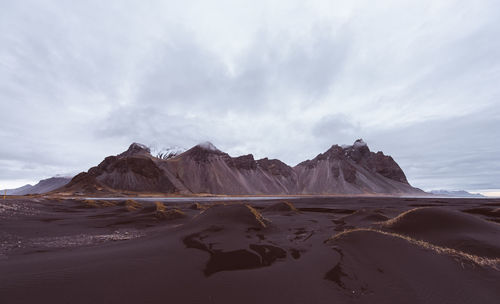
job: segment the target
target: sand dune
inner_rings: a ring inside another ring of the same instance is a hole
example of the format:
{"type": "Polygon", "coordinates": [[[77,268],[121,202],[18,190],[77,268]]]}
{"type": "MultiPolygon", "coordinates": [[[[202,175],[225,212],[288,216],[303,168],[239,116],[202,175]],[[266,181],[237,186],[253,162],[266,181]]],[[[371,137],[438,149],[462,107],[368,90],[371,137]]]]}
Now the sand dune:
{"type": "Polygon", "coordinates": [[[196,227],[197,229],[201,229],[207,226],[229,227],[238,226],[243,226],[247,228],[265,228],[271,223],[262,216],[259,212],[249,205],[245,204],[232,204],[228,205],[224,204],[217,204],[201,212],[188,225],[192,227],[196,227]]]}
{"type": "Polygon", "coordinates": [[[500,279],[498,224],[485,220],[485,215],[460,211],[481,208],[496,208],[497,200],[436,200],[431,199],[322,197],[296,199],[287,203],[281,200],[217,202],[197,203],[190,201],[172,203],[135,200],[14,199],[0,202],[0,303],[245,303],[496,303],[500,297],[498,286],[500,279]],[[438,205],[442,207],[416,208],[412,205],[438,205]]]}
{"type": "Polygon", "coordinates": [[[388,220],[388,216],[384,215],[383,211],[377,208],[362,208],[349,215],[345,216],[341,218],[342,221],[349,225],[358,227],[367,225],[388,220]]]}
{"type": "Polygon", "coordinates": [[[464,212],[472,214],[476,214],[484,216],[484,218],[488,220],[493,222],[500,223],[500,208],[496,207],[479,207],[477,208],[470,208],[462,210],[464,212]]]}
{"type": "Polygon", "coordinates": [[[368,229],[352,230],[338,235],[327,242],[340,256],[339,262],[326,273],[325,278],[334,281],[342,290],[365,303],[493,303],[497,301],[498,290],[497,286],[498,270],[494,269],[494,265],[500,265],[499,261],[488,261],[484,263],[469,256],[459,254],[455,251],[444,250],[393,234],[368,229]]]}
{"type": "Polygon", "coordinates": [[[282,201],[274,204],[267,207],[262,211],[267,212],[288,212],[286,213],[292,214],[300,211],[291,203],[286,201],[282,201]]]}
{"type": "Polygon", "coordinates": [[[486,221],[474,216],[457,211],[449,210],[443,208],[429,207],[423,208],[412,209],[382,224],[383,229],[401,234],[407,235],[413,238],[424,240],[437,245],[454,248],[467,253],[490,257],[500,257],[500,225],[486,221]]]}

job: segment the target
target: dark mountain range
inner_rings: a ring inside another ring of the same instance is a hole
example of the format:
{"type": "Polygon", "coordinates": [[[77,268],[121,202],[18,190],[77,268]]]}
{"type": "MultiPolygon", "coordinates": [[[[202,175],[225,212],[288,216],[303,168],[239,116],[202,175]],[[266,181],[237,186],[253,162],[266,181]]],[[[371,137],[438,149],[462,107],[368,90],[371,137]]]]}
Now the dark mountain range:
{"type": "Polygon", "coordinates": [[[333,146],[326,152],[292,167],[278,160],[265,158],[257,160],[251,154],[237,157],[233,157],[221,151],[210,143],[200,144],[184,152],[167,159],[152,156],[149,149],[144,145],[133,143],[128,150],[116,156],[109,156],[97,166],[77,175],[65,186],[56,192],[78,193],[139,192],[177,194],[225,194],[229,195],[330,194],[425,194],[421,190],[410,186],[404,173],[395,161],[381,152],[373,153],[362,140],[358,140],[351,146],[333,146]]]}
{"type": "Polygon", "coordinates": [[[42,180],[41,180],[35,185],[28,184],[19,188],[13,189],[1,190],[2,195],[5,190],[7,195],[18,195],[37,194],[41,194],[49,192],[59,188],[67,184],[71,181],[72,177],[54,177],[42,180]]]}

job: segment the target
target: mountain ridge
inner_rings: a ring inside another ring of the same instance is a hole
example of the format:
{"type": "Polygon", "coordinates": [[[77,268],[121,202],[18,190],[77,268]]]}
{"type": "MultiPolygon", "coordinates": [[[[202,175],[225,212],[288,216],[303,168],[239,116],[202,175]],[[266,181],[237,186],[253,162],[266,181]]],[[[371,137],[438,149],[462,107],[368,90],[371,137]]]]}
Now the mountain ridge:
{"type": "Polygon", "coordinates": [[[319,154],[311,160],[304,161],[293,167],[277,159],[264,158],[256,160],[252,154],[233,157],[215,147],[212,143],[206,142],[195,146],[181,153],[165,158],[152,156],[150,149],[145,145],[134,143],[124,152],[115,156],[108,156],[99,165],[77,175],[66,185],[55,192],[91,193],[122,192],[148,192],[185,195],[194,194],[246,195],[343,194],[425,194],[422,190],[413,187],[409,184],[403,171],[391,156],[387,156],[380,152],[371,152],[365,142],[360,139],[350,146],[342,146],[334,145],[325,152],[319,154]]]}

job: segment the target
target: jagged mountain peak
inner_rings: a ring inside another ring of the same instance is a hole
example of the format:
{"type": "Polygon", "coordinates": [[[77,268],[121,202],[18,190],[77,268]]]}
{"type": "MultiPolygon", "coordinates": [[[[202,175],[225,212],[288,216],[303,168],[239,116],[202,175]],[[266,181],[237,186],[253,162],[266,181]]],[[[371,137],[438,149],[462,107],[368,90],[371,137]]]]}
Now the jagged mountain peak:
{"type": "Polygon", "coordinates": [[[360,138],[361,139],[358,139],[354,142],[353,147],[360,147],[367,146],[367,144],[364,140],[360,138]]]}
{"type": "MultiPolygon", "coordinates": [[[[354,169],[353,165],[363,167],[363,168],[381,175],[389,179],[406,184],[408,184],[405,174],[396,162],[389,156],[384,155],[382,152],[375,153],[370,151],[366,142],[361,139],[357,139],[353,145],[344,145],[342,146],[334,145],[325,152],[320,154],[313,159],[305,161],[297,165],[297,167],[301,166],[310,169],[314,169],[320,167],[325,166],[324,162],[328,162],[334,166],[339,168],[343,167],[346,174],[348,170],[354,172],[358,169],[354,169]]],[[[352,180],[353,182],[355,179],[355,175],[351,174],[352,180]]],[[[335,175],[337,174],[337,169],[334,169],[335,175]]]]}
{"type": "Polygon", "coordinates": [[[120,156],[130,156],[138,154],[144,154],[149,155],[152,153],[151,152],[150,148],[145,145],[138,143],[135,142],[131,144],[127,150],[119,155],[120,156]]]}
{"type": "Polygon", "coordinates": [[[220,152],[220,151],[215,145],[208,141],[204,141],[206,142],[202,142],[195,146],[206,150],[213,151],[220,152]]]}
{"type": "Polygon", "coordinates": [[[311,166],[312,164],[322,160],[332,160],[351,159],[355,161],[359,161],[370,153],[367,143],[361,139],[357,139],[352,145],[342,145],[340,146],[336,144],[332,145],[328,150],[323,153],[318,154],[314,159],[303,162],[298,165],[305,165],[311,166]]]}
{"type": "MultiPolygon", "coordinates": [[[[362,138],[358,139],[351,145],[341,145],[340,147],[345,150],[356,149],[368,149],[369,151],[368,145],[362,138]]],[[[339,146],[335,145],[333,145],[337,147],[339,146]]]]}
{"type": "Polygon", "coordinates": [[[345,152],[344,155],[349,158],[357,162],[358,162],[367,157],[369,157],[370,153],[370,150],[366,142],[365,143],[362,139],[358,139],[353,143],[354,144],[345,148],[344,147],[345,152]]]}
{"type": "Polygon", "coordinates": [[[209,160],[209,158],[216,156],[221,156],[225,158],[230,158],[228,154],[223,152],[219,150],[216,146],[209,142],[203,142],[193,147],[180,155],[184,158],[189,158],[199,162],[205,162],[209,160]]]}
{"type": "Polygon", "coordinates": [[[158,156],[163,160],[151,156],[151,149],[141,144],[133,143],[128,150],[117,156],[109,156],[100,164],[77,176],[64,189],[72,191],[133,191],[193,194],[199,193],[222,194],[322,194],[345,193],[357,194],[364,193],[421,193],[421,190],[413,188],[408,183],[402,170],[392,158],[381,153],[371,152],[364,140],[360,139],[348,146],[333,145],[330,149],[314,158],[292,167],[278,160],[265,158],[257,160],[251,154],[234,157],[221,151],[212,143],[204,142],[197,145],[173,158],[162,154],[158,156]]]}

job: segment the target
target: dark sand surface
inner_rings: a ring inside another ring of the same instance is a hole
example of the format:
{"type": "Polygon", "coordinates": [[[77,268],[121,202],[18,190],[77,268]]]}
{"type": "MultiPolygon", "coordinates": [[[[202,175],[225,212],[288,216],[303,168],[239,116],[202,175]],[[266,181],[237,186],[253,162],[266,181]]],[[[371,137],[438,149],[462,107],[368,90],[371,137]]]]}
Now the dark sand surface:
{"type": "Polygon", "coordinates": [[[487,199],[348,197],[323,198],[284,199],[234,202],[202,202],[198,201],[165,202],[47,199],[36,198],[0,200],[0,303],[500,303],[500,199],[487,199]]]}

